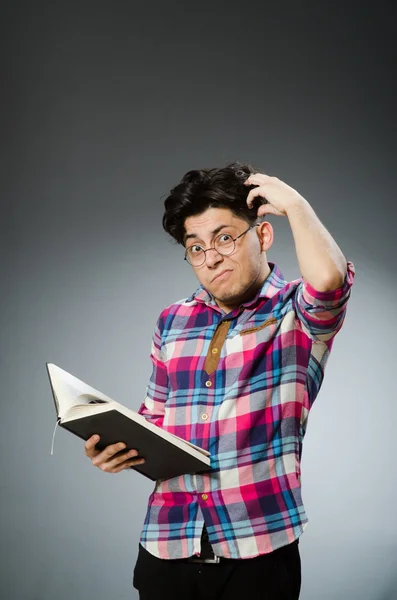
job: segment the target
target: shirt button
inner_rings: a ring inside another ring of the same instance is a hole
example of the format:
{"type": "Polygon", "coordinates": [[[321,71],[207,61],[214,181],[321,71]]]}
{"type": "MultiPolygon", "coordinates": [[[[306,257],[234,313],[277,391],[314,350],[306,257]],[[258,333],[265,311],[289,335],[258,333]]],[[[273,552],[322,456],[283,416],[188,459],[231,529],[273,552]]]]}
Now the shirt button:
{"type": "Polygon", "coordinates": [[[212,350],[212,354],[216,355],[219,351],[218,348],[213,348],[212,350]]]}
{"type": "Polygon", "coordinates": [[[201,418],[203,419],[201,420],[207,420],[208,418],[208,414],[204,413],[201,418]]]}
{"type": "Polygon", "coordinates": [[[211,387],[212,385],[211,381],[209,380],[205,382],[206,387],[211,387]]]}
{"type": "Polygon", "coordinates": [[[208,500],[208,495],[206,494],[202,494],[201,498],[205,501],[208,500]]]}

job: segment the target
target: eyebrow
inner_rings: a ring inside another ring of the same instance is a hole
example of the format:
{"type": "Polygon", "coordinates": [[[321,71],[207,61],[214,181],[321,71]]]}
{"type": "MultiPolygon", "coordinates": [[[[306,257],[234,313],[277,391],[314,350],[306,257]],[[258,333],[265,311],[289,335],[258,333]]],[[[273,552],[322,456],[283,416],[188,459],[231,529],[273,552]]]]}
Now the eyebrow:
{"type": "MultiPolygon", "coordinates": [[[[217,227],[217,228],[210,232],[212,236],[216,235],[218,233],[223,229],[229,227],[233,227],[232,225],[228,224],[229,225],[225,224],[217,227]]],[[[199,235],[195,233],[191,233],[186,236],[184,242],[186,246],[186,244],[187,240],[193,238],[198,238],[199,240],[199,235]]]]}

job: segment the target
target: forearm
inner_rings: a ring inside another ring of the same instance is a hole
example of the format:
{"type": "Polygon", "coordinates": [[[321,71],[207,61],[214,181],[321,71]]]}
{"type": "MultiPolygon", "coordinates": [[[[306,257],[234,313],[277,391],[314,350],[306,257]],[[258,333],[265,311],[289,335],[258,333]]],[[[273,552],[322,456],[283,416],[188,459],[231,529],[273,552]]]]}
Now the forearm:
{"type": "Polygon", "coordinates": [[[294,238],[298,262],[302,277],[315,289],[319,291],[327,291],[335,289],[341,286],[345,277],[347,268],[347,260],[333,238],[317,217],[314,211],[308,202],[300,196],[288,207],[286,211],[294,238]]]}

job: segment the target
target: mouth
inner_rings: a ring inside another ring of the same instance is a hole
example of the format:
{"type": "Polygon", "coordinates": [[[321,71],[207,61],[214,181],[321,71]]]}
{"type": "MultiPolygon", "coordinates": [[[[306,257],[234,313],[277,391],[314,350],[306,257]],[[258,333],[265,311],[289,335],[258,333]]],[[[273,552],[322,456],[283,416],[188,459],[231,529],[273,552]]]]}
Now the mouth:
{"type": "Polygon", "coordinates": [[[226,278],[231,271],[230,269],[222,271],[214,277],[211,281],[212,284],[215,281],[220,281],[226,278]]]}

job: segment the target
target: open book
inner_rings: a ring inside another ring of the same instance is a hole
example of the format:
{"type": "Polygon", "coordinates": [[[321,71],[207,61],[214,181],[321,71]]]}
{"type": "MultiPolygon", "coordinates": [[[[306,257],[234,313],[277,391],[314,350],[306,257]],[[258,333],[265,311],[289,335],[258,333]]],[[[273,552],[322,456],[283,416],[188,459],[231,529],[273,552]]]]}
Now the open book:
{"type": "Polygon", "coordinates": [[[46,363],[58,418],[59,425],[85,440],[97,433],[101,438],[96,447],[102,449],[111,444],[123,441],[126,445],[125,451],[136,449],[139,457],[145,458],[145,462],[132,468],[152,480],[165,479],[184,474],[210,470],[210,456],[208,452],[172,434],[149,422],[143,416],[115,401],[53,364],[46,363]]]}

